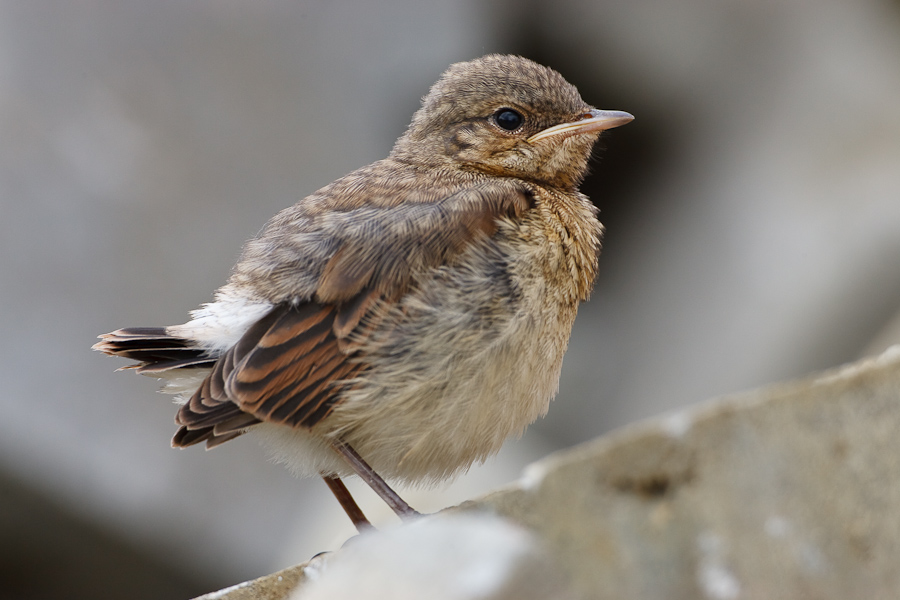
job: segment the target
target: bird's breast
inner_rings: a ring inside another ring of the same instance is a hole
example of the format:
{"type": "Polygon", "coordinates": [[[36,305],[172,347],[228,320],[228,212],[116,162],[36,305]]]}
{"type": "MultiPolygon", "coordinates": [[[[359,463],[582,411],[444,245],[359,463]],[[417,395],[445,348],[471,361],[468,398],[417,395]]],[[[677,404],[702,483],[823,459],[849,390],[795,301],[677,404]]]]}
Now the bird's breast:
{"type": "Polygon", "coordinates": [[[368,367],[323,426],[342,435],[382,475],[409,481],[440,480],[496,452],[508,436],[520,434],[527,425],[546,412],[548,404],[557,391],[561,366],[579,301],[572,289],[576,276],[565,243],[540,223],[541,215],[536,212],[519,221],[504,219],[497,234],[472,246],[456,263],[437,268],[419,281],[416,289],[379,316],[379,327],[362,348],[361,355],[368,367]]]}

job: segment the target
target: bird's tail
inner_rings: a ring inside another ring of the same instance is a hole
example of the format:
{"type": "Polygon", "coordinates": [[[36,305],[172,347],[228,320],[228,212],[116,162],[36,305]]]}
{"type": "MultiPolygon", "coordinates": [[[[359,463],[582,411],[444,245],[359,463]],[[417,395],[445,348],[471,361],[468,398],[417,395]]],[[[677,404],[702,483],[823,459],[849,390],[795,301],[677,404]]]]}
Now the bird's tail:
{"type": "Polygon", "coordinates": [[[131,327],[98,336],[102,340],[94,345],[93,349],[112,355],[139,361],[121,369],[134,369],[141,374],[157,377],[166,380],[163,392],[179,395],[178,401],[183,406],[175,420],[181,427],[172,441],[174,447],[186,447],[205,441],[208,449],[243,434],[248,427],[259,422],[255,417],[242,411],[227,399],[210,399],[208,374],[218,359],[195,341],[170,335],[166,327],[131,327]],[[202,403],[204,398],[208,399],[207,404],[202,403]]]}
{"type": "Polygon", "coordinates": [[[128,365],[122,369],[136,369],[138,373],[160,377],[165,376],[166,372],[178,369],[208,369],[213,367],[217,357],[211,355],[194,341],[169,335],[166,327],[131,327],[100,335],[100,341],[93,345],[93,349],[114,356],[118,356],[135,360],[138,364],[128,365]]]}

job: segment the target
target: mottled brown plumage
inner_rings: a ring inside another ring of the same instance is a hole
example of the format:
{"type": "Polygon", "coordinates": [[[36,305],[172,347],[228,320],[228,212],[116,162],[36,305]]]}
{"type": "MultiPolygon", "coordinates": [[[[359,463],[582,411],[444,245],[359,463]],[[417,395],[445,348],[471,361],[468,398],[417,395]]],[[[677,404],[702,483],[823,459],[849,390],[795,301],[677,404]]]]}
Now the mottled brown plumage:
{"type": "MultiPolygon", "coordinates": [[[[95,349],[139,361],[138,371],[167,379],[167,389],[182,396],[173,446],[186,446],[205,441],[210,448],[250,430],[258,430],[275,454],[300,474],[322,474],[345,507],[352,501],[337,478],[357,472],[401,514],[413,513],[375,473],[411,483],[442,480],[497,451],[504,440],[544,413],[556,390],[562,358],[577,308],[593,288],[602,229],[593,206],[577,189],[586,172],[591,149],[601,131],[631,121],[630,114],[593,110],[557,72],[519,57],[493,55],[451,66],[433,87],[388,157],[347,175],[277,214],[256,238],[248,242],[227,284],[185,324],[163,328],[130,328],[103,335],[95,349]]],[[[361,526],[358,509],[347,512],[361,526]]]]}

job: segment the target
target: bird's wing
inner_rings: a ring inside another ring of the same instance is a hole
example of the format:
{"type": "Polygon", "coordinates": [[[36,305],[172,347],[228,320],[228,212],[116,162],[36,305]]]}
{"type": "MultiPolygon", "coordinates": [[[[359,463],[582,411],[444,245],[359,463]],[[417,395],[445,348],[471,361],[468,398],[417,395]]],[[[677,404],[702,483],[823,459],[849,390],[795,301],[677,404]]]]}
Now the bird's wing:
{"type": "MultiPolygon", "coordinates": [[[[215,445],[223,435],[233,437],[250,424],[263,420],[303,428],[312,427],[331,412],[339,396],[342,384],[365,369],[365,359],[356,352],[359,341],[374,324],[366,317],[377,304],[397,301],[414,285],[416,276],[438,266],[451,265],[475,241],[495,234],[500,217],[516,218],[531,206],[529,192],[506,185],[472,187],[434,202],[419,202],[388,207],[365,207],[328,214],[313,233],[333,250],[320,267],[315,293],[303,301],[283,300],[270,313],[248,329],[238,343],[222,355],[201,387],[180,410],[176,421],[183,426],[172,443],[180,447],[207,440],[207,445],[215,445]]],[[[287,270],[270,264],[270,276],[290,278],[287,270]]],[[[292,243],[303,244],[302,235],[292,243]]]]}

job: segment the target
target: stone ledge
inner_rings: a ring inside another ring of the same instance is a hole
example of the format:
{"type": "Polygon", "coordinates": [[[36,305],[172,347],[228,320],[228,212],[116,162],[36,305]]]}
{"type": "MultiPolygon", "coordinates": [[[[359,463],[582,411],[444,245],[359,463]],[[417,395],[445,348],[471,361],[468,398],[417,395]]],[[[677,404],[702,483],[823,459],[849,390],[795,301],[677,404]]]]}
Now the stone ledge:
{"type": "MultiPolygon", "coordinates": [[[[900,346],[883,355],[797,381],[717,400],[614,432],[590,443],[551,456],[531,466],[516,485],[444,512],[454,513],[487,512],[520,524],[537,536],[557,562],[578,596],[588,598],[822,598],[900,598],[900,361],[900,346]]],[[[287,598],[286,572],[300,579],[301,566],[204,599],[287,598]]],[[[347,581],[347,598],[359,592],[347,581]]],[[[452,564],[435,565],[435,569],[454,569],[452,564]]],[[[339,551],[324,563],[342,559],[339,551]]]]}
{"type": "Polygon", "coordinates": [[[275,573],[242,583],[197,597],[195,600],[282,600],[288,598],[292,591],[300,585],[305,579],[304,571],[311,561],[284,569],[275,573]]]}

